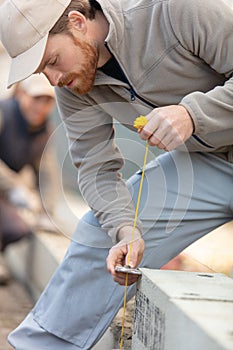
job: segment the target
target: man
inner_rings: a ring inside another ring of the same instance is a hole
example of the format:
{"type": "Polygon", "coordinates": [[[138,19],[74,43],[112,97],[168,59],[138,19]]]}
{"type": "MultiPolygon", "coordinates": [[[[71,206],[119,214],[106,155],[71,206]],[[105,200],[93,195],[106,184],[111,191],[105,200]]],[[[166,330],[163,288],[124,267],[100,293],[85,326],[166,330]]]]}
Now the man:
{"type": "MultiPolygon", "coordinates": [[[[129,256],[129,243],[132,239],[132,230],[135,215],[134,204],[136,200],[141,175],[140,171],[130,179],[126,187],[119,172],[123,164],[122,157],[114,141],[113,117],[132,130],[134,121],[139,114],[146,115],[148,122],[140,133],[140,137],[151,145],[168,151],[147,165],[140,208],[140,218],[137,222],[130,258],[130,265],[157,268],[163,265],[187,246],[216,227],[233,219],[232,199],[233,179],[233,121],[232,114],[233,32],[232,11],[223,1],[199,0],[144,0],[134,1],[98,0],[28,1],[6,1],[0,10],[1,40],[12,58],[9,85],[34,73],[44,73],[56,90],[59,109],[62,118],[65,122],[73,161],[78,168],[80,190],[92,209],[79,223],[66,257],[35,307],[23,323],[9,337],[10,343],[17,349],[90,349],[102,335],[122,304],[125,275],[115,271],[115,265],[124,265],[129,256]],[[13,28],[12,23],[17,23],[17,30],[13,28]]],[[[136,277],[129,275],[128,299],[134,294],[136,277]]]]}
{"type": "Polygon", "coordinates": [[[47,142],[52,131],[49,117],[54,109],[55,105],[54,90],[44,76],[34,75],[17,85],[12,97],[0,101],[0,214],[0,241],[1,251],[4,251],[8,245],[32,234],[32,223],[31,217],[27,224],[18,210],[22,207],[28,211],[29,217],[33,214],[35,224],[39,224],[39,222],[48,222],[48,217],[46,211],[51,214],[53,210],[54,186],[55,181],[54,179],[55,165],[53,153],[49,148],[45,151],[47,142]],[[32,174],[35,178],[33,183],[28,183],[22,173],[26,167],[32,170],[32,174]],[[42,201],[47,204],[46,208],[42,205],[40,196],[41,192],[47,200],[42,201]],[[40,169],[40,163],[44,151],[43,165],[40,169]]]}

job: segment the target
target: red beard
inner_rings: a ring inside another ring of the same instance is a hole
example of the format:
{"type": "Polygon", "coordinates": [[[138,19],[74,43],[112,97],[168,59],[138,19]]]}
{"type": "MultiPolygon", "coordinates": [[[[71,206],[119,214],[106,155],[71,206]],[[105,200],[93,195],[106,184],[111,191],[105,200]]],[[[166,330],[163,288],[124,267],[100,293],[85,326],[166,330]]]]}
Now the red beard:
{"type": "Polygon", "coordinates": [[[76,46],[81,50],[83,55],[86,59],[79,72],[72,72],[68,73],[59,81],[58,86],[60,87],[65,86],[75,79],[79,81],[72,89],[75,93],[80,94],[85,94],[91,90],[93,86],[95,79],[99,55],[97,47],[93,45],[86,42],[82,42],[80,41],[72,35],[73,41],[76,46]]]}

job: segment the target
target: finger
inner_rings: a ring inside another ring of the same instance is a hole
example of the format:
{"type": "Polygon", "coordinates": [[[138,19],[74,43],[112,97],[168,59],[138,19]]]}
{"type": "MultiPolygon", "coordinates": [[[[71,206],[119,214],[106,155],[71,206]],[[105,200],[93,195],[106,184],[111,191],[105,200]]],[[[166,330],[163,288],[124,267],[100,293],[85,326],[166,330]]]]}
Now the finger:
{"type": "Polygon", "coordinates": [[[163,143],[165,144],[166,148],[167,151],[171,151],[175,149],[179,146],[183,144],[184,144],[184,142],[183,140],[177,132],[174,132],[169,135],[168,135],[164,138],[163,143]]]}
{"type": "Polygon", "coordinates": [[[155,146],[161,149],[166,149],[166,145],[163,140],[160,139],[153,135],[151,136],[153,137],[149,138],[148,142],[150,146],[155,146]]]}
{"type": "Polygon", "coordinates": [[[131,266],[132,268],[136,268],[139,264],[141,262],[144,251],[144,241],[142,238],[137,240],[133,243],[132,249],[131,250],[129,245],[128,249],[128,253],[126,257],[126,264],[131,266]]]}
{"type": "Polygon", "coordinates": [[[166,125],[161,125],[158,129],[154,131],[152,135],[150,136],[149,140],[149,144],[153,146],[157,146],[157,148],[159,144],[160,145],[164,148],[166,147],[165,141],[166,137],[170,137],[167,135],[169,135],[168,130],[166,125]]]}
{"type": "Polygon", "coordinates": [[[169,151],[171,151],[175,149],[181,145],[185,143],[183,142],[179,139],[180,140],[175,139],[173,140],[167,145],[166,149],[169,151]]]}
{"type": "Polygon", "coordinates": [[[125,262],[126,260],[126,265],[128,265],[132,268],[136,268],[138,266],[139,262],[138,255],[138,251],[136,249],[132,249],[130,252],[130,246],[129,248],[129,252],[126,257],[125,262]]]}
{"type": "Polygon", "coordinates": [[[154,134],[149,140],[149,145],[158,147],[160,149],[164,150],[168,150],[168,145],[173,141],[172,136],[173,135],[167,134],[166,134],[160,137],[158,137],[154,134]]]}
{"type": "Polygon", "coordinates": [[[126,281],[128,286],[129,286],[138,281],[139,276],[137,275],[128,274],[128,278],[126,273],[116,272],[112,277],[115,282],[121,285],[126,285],[126,281]]]}
{"type": "Polygon", "coordinates": [[[121,265],[121,262],[116,261],[109,259],[107,259],[107,268],[108,272],[110,272],[113,276],[115,272],[115,266],[117,265],[121,265]]]}
{"type": "Polygon", "coordinates": [[[150,119],[148,122],[140,132],[140,136],[143,140],[147,140],[156,132],[158,128],[158,124],[157,120],[150,119]]]}
{"type": "Polygon", "coordinates": [[[124,265],[124,257],[121,253],[119,256],[119,250],[115,249],[111,249],[107,258],[106,261],[108,271],[112,274],[115,272],[115,266],[118,265],[124,265]]]}
{"type": "Polygon", "coordinates": [[[176,145],[177,145],[182,143],[182,139],[178,133],[176,129],[169,124],[164,122],[160,127],[158,130],[156,130],[149,140],[149,144],[153,146],[156,146],[161,149],[167,150],[171,150],[172,149],[167,146],[171,144],[176,145]]]}

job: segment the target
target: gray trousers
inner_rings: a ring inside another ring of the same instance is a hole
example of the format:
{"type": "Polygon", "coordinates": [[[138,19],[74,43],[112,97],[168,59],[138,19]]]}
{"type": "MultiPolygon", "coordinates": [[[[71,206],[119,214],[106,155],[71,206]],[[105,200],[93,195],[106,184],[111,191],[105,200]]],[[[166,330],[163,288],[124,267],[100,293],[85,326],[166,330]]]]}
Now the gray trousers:
{"type": "MultiPolygon", "coordinates": [[[[112,244],[110,239],[100,227],[92,212],[84,216],[78,225],[64,260],[60,265],[34,308],[21,325],[9,335],[9,342],[18,350],[66,350],[89,349],[101,338],[122,305],[124,288],[113,282],[111,275],[107,272],[105,259],[112,244]]],[[[151,268],[159,268],[193,242],[217,227],[233,219],[233,165],[211,154],[194,153],[190,154],[184,152],[175,151],[162,155],[147,165],[140,208],[140,217],[142,221],[146,248],[141,266],[151,268]]],[[[134,199],[136,201],[141,174],[140,170],[127,183],[134,199]]],[[[128,299],[135,294],[135,285],[128,288],[128,299]]]]}

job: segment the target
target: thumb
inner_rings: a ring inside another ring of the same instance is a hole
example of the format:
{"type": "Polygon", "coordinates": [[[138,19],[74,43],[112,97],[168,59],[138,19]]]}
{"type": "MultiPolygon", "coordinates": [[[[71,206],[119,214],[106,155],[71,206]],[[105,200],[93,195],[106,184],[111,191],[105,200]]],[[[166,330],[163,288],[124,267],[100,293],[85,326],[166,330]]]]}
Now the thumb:
{"type": "Polygon", "coordinates": [[[131,268],[135,268],[137,264],[137,256],[136,252],[133,251],[132,246],[131,248],[129,243],[128,248],[128,252],[125,259],[125,264],[131,267],[131,268]]]}

